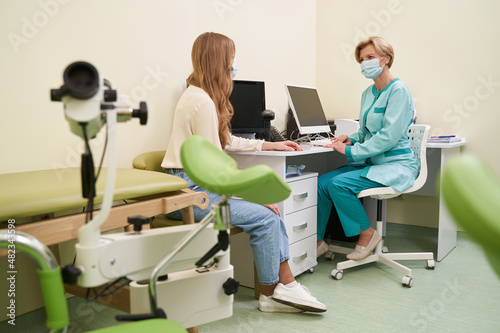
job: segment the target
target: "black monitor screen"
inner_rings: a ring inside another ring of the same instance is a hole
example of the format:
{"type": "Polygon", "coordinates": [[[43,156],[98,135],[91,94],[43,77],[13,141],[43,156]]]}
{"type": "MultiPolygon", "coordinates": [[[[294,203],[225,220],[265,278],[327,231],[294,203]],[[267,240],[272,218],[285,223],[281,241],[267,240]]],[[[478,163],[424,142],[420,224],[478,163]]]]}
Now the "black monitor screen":
{"type": "Polygon", "coordinates": [[[232,93],[229,99],[234,109],[234,114],[231,120],[231,129],[233,133],[264,133],[264,127],[263,123],[262,112],[266,109],[265,104],[265,91],[264,82],[258,81],[248,81],[234,80],[234,85],[232,93]]]}

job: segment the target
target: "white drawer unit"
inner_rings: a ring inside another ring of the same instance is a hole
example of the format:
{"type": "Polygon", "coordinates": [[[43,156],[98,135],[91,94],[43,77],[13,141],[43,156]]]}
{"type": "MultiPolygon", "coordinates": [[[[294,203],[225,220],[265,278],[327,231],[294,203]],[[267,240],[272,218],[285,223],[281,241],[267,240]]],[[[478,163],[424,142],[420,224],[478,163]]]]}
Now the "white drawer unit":
{"type": "Polygon", "coordinates": [[[292,191],[290,195],[284,202],[284,208],[285,214],[292,213],[309,207],[316,206],[317,200],[317,173],[309,173],[304,175],[287,179],[287,182],[291,188],[292,191]]]}
{"type": "Polygon", "coordinates": [[[285,215],[285,224],[290,245],[294,243],[317,233],[317,211],[316,205],[305,209],[285,215]]]}
{"type": "Polygon", "coordinates": [[[317,214],[317,173],[304,173],[300,176],[285,179],[292,190],[290,195],[283,203],[283,208],[282,215],[286,228],[290,246],[290,256],[289,265],[294,276],[295,276],[307,270],[312,270],[317,265],[316,254],[317,214]]]}
{"type": "Polygon", "coordinates": [[[294,276],[295,276],[313,268],[313,267],[317,265],[316,250],[316,234],[310,236],[295,243],[291,244],[289,249],[290,253],[289,265],[292,272],[294,276]]]}
{"type": "Polygon", "coordinates": [[[265,164],[269,166],[283,179],[288,183],[292,190],[290,196],[284,201],[278,204],[287,232],[289,240],[289,251],[290,255],[289,264],[294,277],[308,270],[312,272],[317,263],[316,255],[317,233],[317,172],[304,172],[299,176],[286,178],[287,165],[305,164],[307,170],[326,172],[332,170],[333,166],[329,162],[324,153],[334,151],[326,148],[321,150],[297,151],[292,152],[284,151],[234,152],[229,152],[241,168],[247,168],[259,164],[265,164]]]}

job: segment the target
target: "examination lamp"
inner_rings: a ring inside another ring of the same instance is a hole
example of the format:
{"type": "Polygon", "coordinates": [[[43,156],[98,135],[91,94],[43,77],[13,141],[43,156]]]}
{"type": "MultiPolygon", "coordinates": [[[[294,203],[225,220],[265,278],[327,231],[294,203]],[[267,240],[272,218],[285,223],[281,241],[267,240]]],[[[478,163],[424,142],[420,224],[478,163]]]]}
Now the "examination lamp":
{"type": "MultiPolygon", "coordinates": [[[[82,165],[81,169],[82,179],[82,194],[84,198],[89,198],[89,209],[94,208],[92,199],[96,196],[95,185],[96,180],[93,159],[88,141],[96,136],[105,123],[110,124],[127,121],[134,117],[139,118],[141,126],[147,124],[147,106],[145,102],[140,102],[140,108],[135,110],[129,106],[127,95],[117,95],[117,91],[113,90],[109,81],[101,78],[97,70],[92,64],[82,61],[76,61],[67,66],[63,73],[63,85],[59,88],[50,91],[52,101],[62,101],[64,105],[65,116],[73,133],[85,140],[86,151],[82,156],[82,165]]],[[[111,153],[115,154],[113,146],[111,153]]]]}
{"type": "Polygon", "coordinates": [[[63,269],[64,282],[76,283],[82,287],[92,288],[116,280],[97,294],[96,298],[111,294],[132,281],[131,288],[131,310],[134,315],[122,316],[116,319],[129,321],[151,318],[165,318],[164,308],[174,319],[187,327],[191,327],[232,316],[233,295],[236,291],[238,284],[233,278],[233,268],[229,261],[229,243],[226,230],[220,232],[216,240],[218,229],[206,227],[215,219],[228,214],[229,207],[225,206],[227,213],[216,206],[200,223],[175,227],[140,231],[140,225],[149,222],[149,218],[131,217],[128,221],[136,226],[133,233],[118,233],[101,236],[100,228],[108,218],[113,204],[117,167],[116,124],[137,117],[144,126],[147,121],[147,105],[142,101],[138,110],[129,107],[127,95],[117,95],[108,81],[102,79],[95,67],[86,62],[79,61],[68,65],[63,74],[64,83],[60,88],[51,90],[51,101],[63,101],[66,119],[72,132],[85,141],[85,151],[82,155],[81,175],[82,179],[82,196],[89,199],[86,208],[85,224],[78,229],[78,240],[74,262],[63,269]],[[95,136],[106,123],[106,142],[101,160],[101,166],[106,152],[107,160],[105,186],[100,211],[93,217],[96,183],[102,167],[95,169],[89,140],[95,136]],[[181,301],[172,302],[166,295],[178,295],[179,291],[183,296],[181,301]],[[207,255],[198,261],[197,268],[193,268],[193,262],[208,251],[207,255]],[[168,274],[167,280],[157,284],[160,275],[168,274]],[[138,281],[149,277],[149,285],[141,285],[138,281]],[[215,256],[211,263],[204,266],[204,262],[215,256]],[[122,283],[125,276],[129,282],[122,283]],[[160,294],[162,303],[157,303],[160,294]],[[191,242],[196,236],[196,243],[191,242]]]}
{"type": "Polygon", "coordinates": [[[107,110],[115,110],[117,114],[117,121],[121,122],[126,121],[134,117],[139,118],[141,126],[147,124],[147,106],[145,102],[140,102],[140,109],[132,109],[128,104],[126,97],[122,96],[117,97],[117,91],[112,89],[110,82],[104,79],[101,79],[97,70],[92,64],[82,61],[78,61],[68,65],[63,74],[63,80],[64,84],[58,89],[51,89],[51,101],[61,101],[64,103],[65,115],[68,122],[73,133],[83,138],[87,136],[91,138],[95,137],[104,124],[107,110]],[[86,133],[84,133],[84,126],[86,133]]]}

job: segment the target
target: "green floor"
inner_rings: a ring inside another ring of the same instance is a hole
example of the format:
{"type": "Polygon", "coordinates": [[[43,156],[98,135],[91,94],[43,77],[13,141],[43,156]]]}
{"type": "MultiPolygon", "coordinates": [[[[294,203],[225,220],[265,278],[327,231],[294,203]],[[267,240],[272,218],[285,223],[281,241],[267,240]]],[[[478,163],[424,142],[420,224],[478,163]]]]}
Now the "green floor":
{"type": "MultiPolygon", "coordinates": [[[[336,261],[346,258],[339,254],[334,262],[320,257],[314,273],[304,273],[296,279],[308,287],[315,296],[329,306],[325,314],[274,314],[262,313],[256,309],[258,303],[253,297],[253,289],[241,288],[235,299],[233,317],[200,326],[200,332],[378,332],[500,332],[500,280],[488,265],[480,248],[463,233],[459,233],[457,247],[442,262],[436,262],[436,270],[425,270],[425,262],[406,262],[413,271],[413,288],[401,287],[402,276],[397,272],[377,263],[346,270],[341,281],[333,280],[330,275],[336,261]]],[[[437,230],[433,229],[389,224],[386,244],[391,252],[404,251],[436,251],[437,230]]],[[[115,325],[114,315],[120,312],[98,304],[88,304],[82,299],[74,297],[68,301],[71,320],[68,332],[84,332],[91,329],[115,325]]],[[[44,311],[40,310],[17,318],[15,330],[5,322],[0,324],[0,332],[44,332],[44,311]]]]}

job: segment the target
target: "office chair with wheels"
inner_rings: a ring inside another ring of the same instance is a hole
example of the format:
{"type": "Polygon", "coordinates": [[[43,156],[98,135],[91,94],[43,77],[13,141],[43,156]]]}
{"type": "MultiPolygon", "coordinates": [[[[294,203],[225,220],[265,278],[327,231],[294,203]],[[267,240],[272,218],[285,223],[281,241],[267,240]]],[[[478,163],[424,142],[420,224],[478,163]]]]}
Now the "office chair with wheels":
{"type": "MultiPolygon", "coordinates": [[[[383,235],[382,200],[393,198],[403,194],[407,194],[416,191],[422,187],[426,181],[427,177],[426,146],[430,126],[426,125],[411,125],[409,128],[408,137],[411,143],[411,149],[420,161],[420,172],[413,186],[402,192],[400,192],[390,187],[381,187],[369,189],[362,191],[358,194],[357,198],[370,197],[377,200],[377,223],[376,228],[378,233],[383,235]]],[[[433,252],[419,253],[388,253],[387,249],[383,245],[383,240],[377,246],[374,252],[364,259],[360,260],[349,260],[338,263],[336,269],[332,270],[331,274],[334,279],[339,280],[342,278],[344,269],[358,266],[374,262],[380,262],[404,274],[402,281],[403,286],[410,288],[413,282],[411,274],[412,270],[396,262],[396,260],[427,260],[427,268],[434,269],[435,265],[433,252]]],[[[353,249],[338,246],[330,245],[326,256],[333,260],[333,253],[349,254],[353,249]]]]}
{"type": "Polygon", "coordinates": [[[471,237],[481,245],[491,266],[500,278],[500,220],[499,216],[500,210],[498,204],[500,200],[500,182],[489,167],[477,157],[470,155],[464,155],[451,160],[444,170],[442,181],[442,192],[447,208],[457,224],[468,232],[471,237]]]}

